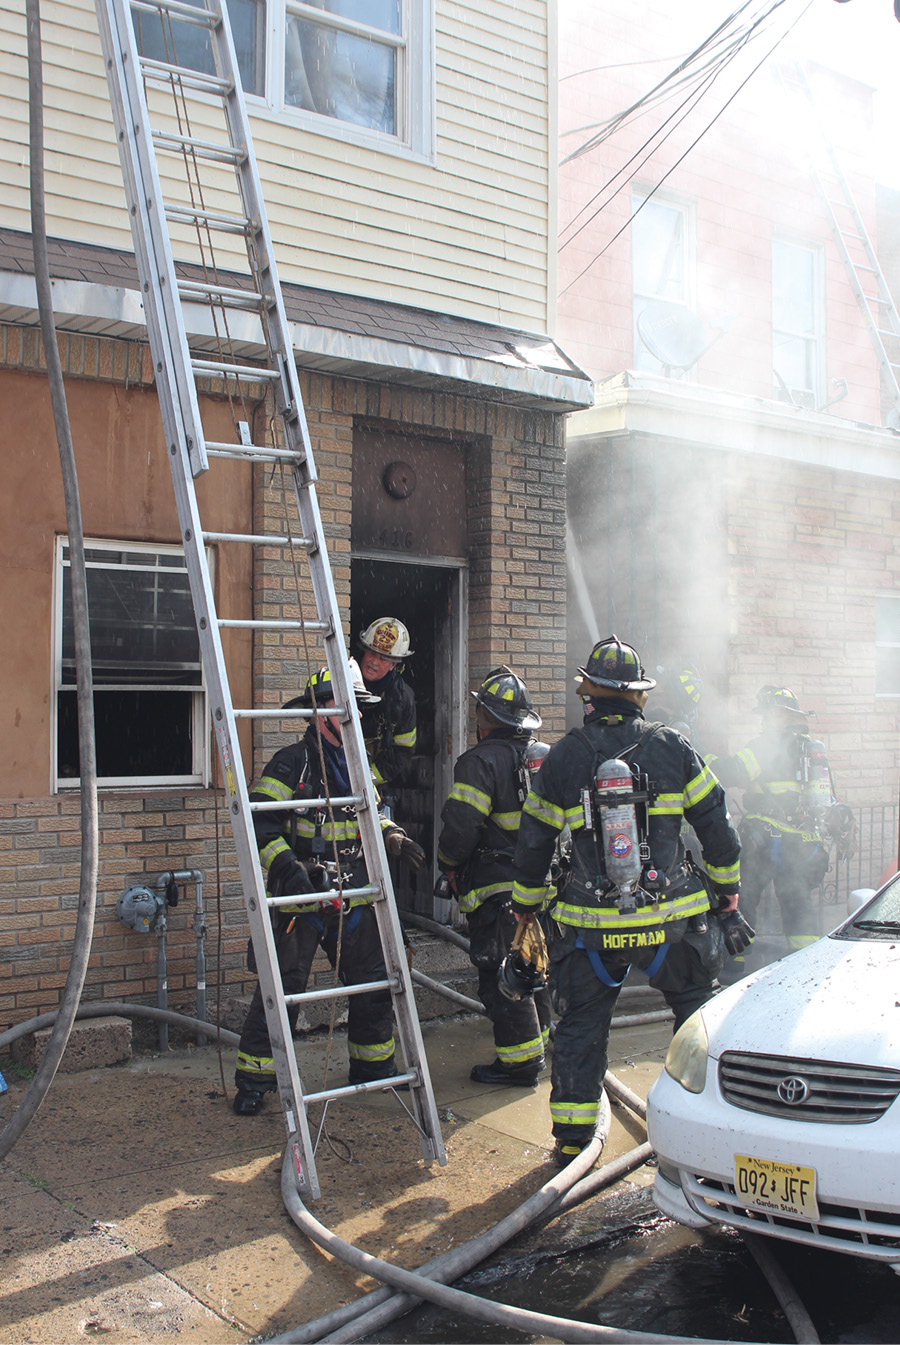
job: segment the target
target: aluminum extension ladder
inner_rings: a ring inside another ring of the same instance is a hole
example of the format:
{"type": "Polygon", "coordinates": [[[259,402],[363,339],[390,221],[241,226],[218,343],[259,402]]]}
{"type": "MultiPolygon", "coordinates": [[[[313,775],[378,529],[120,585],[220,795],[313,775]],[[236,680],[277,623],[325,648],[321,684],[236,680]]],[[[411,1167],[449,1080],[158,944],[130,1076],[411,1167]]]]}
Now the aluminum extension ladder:
{"type": "Polygon", "coordinates": [[[359,720],[315,488],[316,474],[225,1],[95,0],[157,386],[211,708],[285,1122],[299,1191],[315,1198],[320,1194],[307,1106],[409,1082],[409,1109],[426,1163],[446,1160],[359,720]],[[301,805],[250,803],[236,728],[238,719],[302,720],[328,712],[340,718],[350,781],[349,796],[303,800],[302,807],[353,807],[357,812],[370,886],[305,897],[267,898],[253,827],[253,811],[301,805]],[[287,1006],[381,989],[391,990],[399,1049],[406,1065],[393,1080],[305,1093],[298,1070],[287,1014],[287,1006]],[[372,897],[388,979],[284,996],[268,907],[363,895],[372,897]],[[233,708],[220,637],[223,626],[302,632],[304,641],[314,638],[331,672],[335,711],[233,708]],[[282,555],[302,554],[315,602],[316,620],[232,620],[217,615],[205,548],[211,543],[285,548],[282,555]],[[298,519],[298,534],[237,536],[203,530],[193,479],[210,469],[210,460],[263,462],[290,471],[298,519]],[[229,389],[263,385],[270,387],[276,408],[275,447],[253,445],[245,422],[235,421],[235,442],[208,441],[201,422],[197,383],[212,379],[229,389]],[[236,236],[245,239],[250,288],[208,282],[177,278],[169,228],[194,226],[207,248],[215,236],[233,250],[236,236]],[[264,365],[249,365],[218,345],[215,358],[192,358],[182,304],[206,304],[216,333],[231,320],[259,319],[267,355],[264,365]],[[188,31],[209,47],[195,65],[214,65],[215,74],[169,60],[152,59],[139,53],[136,30],[146,16],[166,34],[188,31]],[[206,130],[212,117],[223,119],[214,140],[193,136],[182,115],[161,113],[155,104],[167,91],[176,99],[199,93],[197,116],[206,130]],[[172,160],[181,157],[189,187],[179,199],[172,187],[172,160]],[[207,208],[199,174],[206,165],[216,208],[207,208]],[[153,113],[165,129],[152,129],[147,90],[154,91],[153,113]]]}
{"type": "Polygon", "coordinates": [[[815,154],[812,158],[812,171],[831,223],[833,234],[875,349],[881,371],[893,400],[893,429],[900,429],[900,360],[891,357],[886,341],[900,353],[900,316],[854,196],[822,117],[816,96],[803,66],[798,63],[788,74],[780,71],[782,82],[786,88],[792,83],[807,101],[818,138],[825,153],[825,163],[815,154]]]}

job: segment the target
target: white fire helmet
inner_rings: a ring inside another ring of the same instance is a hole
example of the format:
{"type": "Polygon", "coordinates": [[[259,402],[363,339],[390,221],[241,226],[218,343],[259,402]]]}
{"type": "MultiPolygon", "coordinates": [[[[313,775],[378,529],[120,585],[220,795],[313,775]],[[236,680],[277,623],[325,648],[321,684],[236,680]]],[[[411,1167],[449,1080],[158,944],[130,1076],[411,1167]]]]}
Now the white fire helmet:
{"type": "Polygon", "coordinates": [[[399,662],[410,656],[413,652],[410,648],[409,633],[404,624],[395,617],[379,617],[360,633],[359,639],[362,647],[386,658],[399,662]]]}

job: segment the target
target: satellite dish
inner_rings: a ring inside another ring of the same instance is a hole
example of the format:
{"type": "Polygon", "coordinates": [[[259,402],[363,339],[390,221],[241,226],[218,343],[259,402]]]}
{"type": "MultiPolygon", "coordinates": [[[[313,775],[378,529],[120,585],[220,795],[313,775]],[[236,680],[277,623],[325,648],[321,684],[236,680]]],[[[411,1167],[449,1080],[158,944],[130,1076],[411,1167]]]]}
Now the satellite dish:
{"type": "Polygon", "coordinates": [[[709,345],[704,324],[696,313],[684,306],[669,302],[659,301],[648,304],[637,316],[637,330],[644,344],[652,356],[668,369],[688,370],[696,363],[709,345]]]}

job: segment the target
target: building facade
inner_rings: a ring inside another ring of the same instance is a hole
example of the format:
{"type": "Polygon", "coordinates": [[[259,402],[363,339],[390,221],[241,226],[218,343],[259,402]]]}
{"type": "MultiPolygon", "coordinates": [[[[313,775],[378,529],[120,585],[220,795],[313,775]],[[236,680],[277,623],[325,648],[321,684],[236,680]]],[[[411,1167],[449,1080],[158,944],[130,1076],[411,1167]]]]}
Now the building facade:
{"type": "Polygon", "coordinates": [[[867,259],[853,240],[848,265],[815,175],[818,170],[844,236],[858,233],[826,147],[834,150],[858,214],[876,250],[890,251],[877,226],[871,89],[803,61],[804,31],[790,38],[772,21],[749,41],[740,18],[723,23],[722,6],[698,5],[688,14],[652,0],[629,7],[568,0],[561,6],[559,338],[595,379],[595,405],[569,421],[570,658],[611,629],[640,646],[649,665],[695,667],[704,686],[697,740],[704,751],[734,752],[759,730],[752,708],[760,685],[793,687],[828,747],[838,793],[881,829],[857,877],[872,882],[895,855],[899,716],[894,576],[900,559],[894,530],[899,500],[896,391],[882,380],[878,357],[853,287],[867,259]]]}
{"type": "MultiPolygon", "coordinates": [[[[554,342],[553,10],[546,4],[451,4],[291,5],[261,1],[234,7],[235,34],[319,479],[318,496],[349,642],[375,615],[396,614],[410,626],[415,652],[407,667],[420,714],[414,774],[396,814],[432,855],[438,811],[469,730],[469,692],[497,662],[510,662],[529,682],[552,735],[563,728],[565,652],[565,413],[590,402],[590,381],[554,342]],[[398,468],[413,491],[393,490],[398,468]]],[[[156,997],[156,939],[127,928],[115,915],[118,895],[134,882],[157,887],[171,871],[202,874],[211,1008],[246,985],[244,908],[207,719],[205,693],[135,269],[94,11],[82,1],[45,8],[46,190],[55,311],[77,458],[89,571],[101,813],[99,908],[85,998],[156,997]]],[[[8,627],[0,668],[9,713],[0,796],[0,1022],[54,1007],[65,976],[79,893],[80,807],[67,527],[36,308],[28,219],[27,78],[24,16],[6,12],[1,36],[14,79],[6,117],[0,233],[0,388],[9,489],[4,492],[0,579],[8,627]]],[[[299,615],[308,596],[281,551],[260,549],[252,559],[221,542],[211,548],[218,610],[235,619],[299,615]]],[[[296,632],[223,632],[234,703],[281,705],[305,684],[309,662],[296,632]]],[[[249,533],[283,519],[284,488],[273,472],[242,462],[199,483],[206,526],[219,533],[249,533]]],[[[203,420],[233,442],[243,427],[262,443],[272,412],[263,386],[250,385],[239,406],[210,385],[203,420]]],[[[196,936],[190,900],[168,912],[168,988],[174,1006],[192,1008],[196,936]]],[[[243,771],[249,778],[287,737],[270,721],[242,728],[243,771]]],[[[432,865],[399,892],[401,903],[431,913],[432,865]]],[[[148,27],[145,49],[165,61],[177,37],[148,27]]],[[[193,351],[209,349],[213,337],[198,318],[187,334],[193,351]]],[[[244,358],[261,351],[251,332],[234,327],[244,358]]],[[[225,245],[217,263],[226,276],[239,265],[225,245]]],[[[178,57],[204,67],[203,50],[178,57]]],[[[203,136],[202,101],[192,131],[203,136]]]]}

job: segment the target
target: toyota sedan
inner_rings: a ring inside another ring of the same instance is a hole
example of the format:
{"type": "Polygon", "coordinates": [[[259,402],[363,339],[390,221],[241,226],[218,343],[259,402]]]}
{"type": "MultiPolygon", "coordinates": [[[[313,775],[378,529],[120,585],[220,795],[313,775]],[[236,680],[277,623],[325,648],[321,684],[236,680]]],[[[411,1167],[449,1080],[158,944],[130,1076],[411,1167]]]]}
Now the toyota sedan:
{"type": "Polygon", "coordinates": [[[900,877],[895,877],[830,935],[720,993],[686,1022],[672,1040],[664,1067],[647,1100],[649,1132],[659,1163],[653,1191],[661,1212],[697,1230],[716,1223],[887,1262],[900,1273],[900,933],[900,877]]]}

